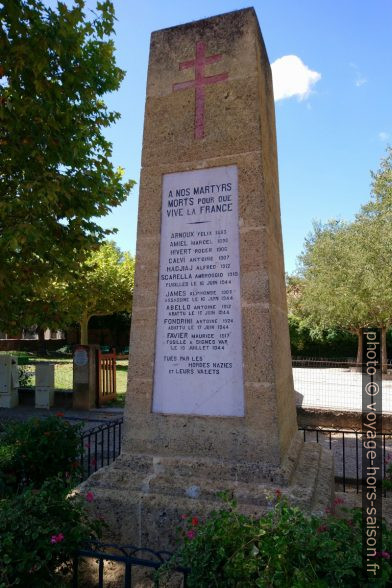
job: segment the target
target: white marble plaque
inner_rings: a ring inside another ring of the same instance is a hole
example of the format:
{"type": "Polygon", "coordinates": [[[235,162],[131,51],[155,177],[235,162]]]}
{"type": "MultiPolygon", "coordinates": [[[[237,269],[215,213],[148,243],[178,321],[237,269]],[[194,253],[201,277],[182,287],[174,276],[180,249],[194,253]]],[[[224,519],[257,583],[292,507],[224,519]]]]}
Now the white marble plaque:
{"type": "Polygon", "coordinates": [[[226,166],[164,175],[163,182],[159,283],[153,404],[153,412],[215,416],[244,416],[240,282],[237,166],[226,166]]]}

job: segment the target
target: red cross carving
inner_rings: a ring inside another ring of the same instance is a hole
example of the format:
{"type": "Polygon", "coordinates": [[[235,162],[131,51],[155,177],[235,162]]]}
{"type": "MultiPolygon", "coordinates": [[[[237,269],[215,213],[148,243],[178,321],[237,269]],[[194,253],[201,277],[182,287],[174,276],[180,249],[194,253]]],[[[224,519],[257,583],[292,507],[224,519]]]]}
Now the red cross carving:
{"type": "Polygon", "coordinates": [[[217,83],[228,79],[228,74],[227,72],[211,76],[204,76],[204,66],[222,60],[222,55],[218,54],[207,57],[205,55],[206,45],[202,42],[196,42],[196,55],[195,59],[190,60],[179,63],[179,70],[195,67],[195,79],[188,81],[173,84],[173,91],[183,90],[189,88],[195,88],[195,139],[200,139],[204,137],[204,125],[205,85],[217,83]]]}

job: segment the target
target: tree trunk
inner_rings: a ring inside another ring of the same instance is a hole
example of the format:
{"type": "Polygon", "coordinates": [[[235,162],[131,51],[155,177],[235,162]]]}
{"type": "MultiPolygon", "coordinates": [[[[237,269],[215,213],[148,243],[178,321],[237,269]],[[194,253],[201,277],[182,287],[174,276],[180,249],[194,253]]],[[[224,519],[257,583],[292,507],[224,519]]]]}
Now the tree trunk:
{"type": "Polygon", "coordinates": [[[382,373],[385,374],[387,373],[387,341],[386,337],[387,333],[387,329],[384,325],[381,329],[381,357],[382,369],[382,373]]]}
{"type": "Polygon", "coordinates": [[[361,328],[357,330],[356,331],[356,332],[358,339],[357,355],[357,359],[356,364],[357,362],[357,367],[361,367],[362,362],[363,346],[363,329],[361,328]]]}
{"type": "Polygon", "coordinates": [[[80,344],[83,345],[88,345],[88,325],[90,317],[88,316],[87,312],[84,312],[80,322],[81,333],[80,334],[80,344]]]}
{"type": "Polygon", "coordinates": [[[40,356],[41,355],[47,355],[46,341],[45,338],[45,329],[43,328],[38,328],[37,331],[38,333],[39,345],[38,347],[40,356]]]}

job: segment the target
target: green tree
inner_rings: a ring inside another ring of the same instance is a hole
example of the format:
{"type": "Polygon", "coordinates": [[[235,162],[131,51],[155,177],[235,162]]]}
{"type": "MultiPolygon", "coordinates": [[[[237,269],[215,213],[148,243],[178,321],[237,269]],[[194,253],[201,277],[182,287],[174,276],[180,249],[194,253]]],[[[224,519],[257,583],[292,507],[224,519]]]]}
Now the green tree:
{"type": "Polygon", "coordinates": [[[26,300],[33,298],[40,281],[56,276],[69,278],[94,245],[102,241],[111,231],[103,230],[94,219],[104,216],[114,207],[122,203],[133,185],[133,181],[123,182],[123,169],[115,169],[110,159],[112,146],[104,137],[103,130],[118,119],[119,113],[108,111],[102,96],[118,89],[125,72],[116,66],[112,39],[114,16],[113,4],[108,0],[99,2],[91,18],[86,15],[84,0],[75,0],[71,7],[60,1],[53,10],[39,0],[3,0],[0,6],[0,257],[0,329],[14,328],[21,322],[26,300]]]}
{"type": "Polygon", "coordinates": [[[359,267],[360,253],[357,248],[358,242],[352,230],[352,225],[334,220],[323,225],[319,224],[314,226],[314,232],[305,243],[305,251],[301,259],[303,271],[304,285],[302,300],[302,307],[311,312],[317,326],[324,329],[336,326],[344,327],[349,330],[356,329],[363,323],[366,312],[366,308],[361,302],[360,298],[352,299],[354,292],[359,292],[358,288],[361,277],[361,271],[359,267]]]}
{"type": "Polygon", "coordinates": [[[335,221],[331,221],[325,224],[314,224],[313,232],[305,241],[305,248],[300,260],[300,273],[302,277],[302,293],[297,305],[305,315],[308,323],[320,329],[326,329],[336,326],[350,330],[356,330],[362,326],[366,310],[357,299],[353,302],[352,297],[352,290],[356,290],[354,282],[358,265],[357,252],[352,241],[352,235],[350,231],[350,225],[335,221]]]}
{"type": "Polygon", "coordinates": [[[88,344],[88,321],[93,316],[103,316],[125,311],[130,312],[132,307],[132,300],[134,280],[134,258],[128,253],[122,253],[112,242],[102,244],[81,266],[77,278],[62,286],[57,283],[53,284],[57,294],[61,291],[61,295],[58,299],[63,303],[64,316],[70,321],[79,322],[81,329],[81,344],[88,344]]]}
{"type": "Polygon", "coordinates": [[[296,274],[286,274],[285,276],[288,314],[292,316],[297,314],[301,299],[304,285],[304,280],[300,275],[296,274]]]}
{"type": "MultiPolygon", "coordinates": [[[[88,321],[93,316],[106,316],[116,313],[131,313],[134,278],[135,259],[127,252],[123,253],[113,242],[105,242],[91,252],[87,259],[79,263],[78,267],[68,276],[68,280],[60,279],[53,274],[49,274],[42,285],[36,289],[30,299],[26,301],[25,310],[23,314],[23,327],[36,327],[39,333],[43,333],[46,328],[57,329],[65,329],[73,323],[78,323],[81,328],[81,343],[88,344],[88,321]]],[[[42,352],[46,346],[42,341],[42,352]]]]}
{"type": "Polygon", "coordinates": [[[58,277],[56,271],[48,271],[44,279],[40,280],[24,299],[24,303],[17,306],[18,315],[14,312],[13,317],[20,328],[34,328],[37,330],[40,342],[40,353],[46,353],[46,342],[44,338],[44,333],[47,328],[54,329],[64,329],[73,322],[74,316],[71,314],[67,298],[68,294],[67,289],[67,284],[73,281],[79,280],[79,272],[82,262],[80,262],[78,266],[67,272],[68,282],[63,279],[58,277]]]}
{"type": "Polygon", "coordinates": [[[388,146],[386,152],[386,156],[381,161],[379,169],[375,172],[371,172],[372,182],[372,200],[364,206],[362,208],[362,214],[369,216],[377,216],[384,212],[390,215],[392,210],[392,147],[388,146]]]}
{"type": "Polygon", "coordinates": [[[362,329],[367,326],[374,326],[382,329],[383,337],[383,356],[384,372],[386,368],[386,332],[392,322],[392,265],[390,261],[392,254],[392,226],[389,212],[375,216],[361,214],[353,223],[344,223],[333,221],[324,225],[316,225],[314,231],[305,244],[305,251],[301,258],[301,273],[303,280],[303,290],[299,305],[307,324],[323,329],[338,328],[358,334],[358,363],[361,356],[362,329]]]}
{"type": "Polygon", "coordinates": [[[371,187],[371,200],[362,207],[360,212],[357,216],[357,224],[363,227],[364,238],[363,242],[365,275],[364,280],[373,301],[371,306],[374,310],[371,324],[379,326],[382,330],[382,341],[383,371],[386,372],[387,348],[387,332],[391,325],[392,319],[391,305],[392,301],[392,291],[391,287],[392,269],[391,257],[392,249],[391,245],[392,235],[392,149],[389,145],[386,150],[386,155],[381,161],[379,169],[375,172],[371,171],[372,182],[371,187]]]}

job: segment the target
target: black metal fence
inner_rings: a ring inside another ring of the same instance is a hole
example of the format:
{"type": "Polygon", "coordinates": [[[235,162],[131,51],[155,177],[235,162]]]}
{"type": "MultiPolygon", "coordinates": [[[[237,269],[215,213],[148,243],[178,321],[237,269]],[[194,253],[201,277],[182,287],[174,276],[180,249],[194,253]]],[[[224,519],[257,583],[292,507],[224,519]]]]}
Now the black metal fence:
{"type": "Polygon", "coordinates": [[[85,479],[102,467],[108,465],[115,460],[121,451],[122,433],[123,418],[121,418],[103,423],[86,431],[81,434],[81,453],[80,460],[82,471],[82,479],[85,479]]]}
{"type": "MultiPolygon", "coordinates": [[[[335,468],[335,478],[337,490],[345,492],[350,491],[361,492],[362,488],[362,435],[367,434],[360,431],[346,429],[342,430],[317,428],[302,428],[301,431],[305,442],[311,441],[319,443],[333,452],[335,468]]],[[[386,479],[388,464],[392,459],[392,433],[383,433],[381,436],[383,469],[383,479],[386,479]]]]}
{"type": "MultiPolygon", "coordinates": [[[[105,563],[110,562],[114,562],[121,565],[123,572],[124,588],[132,588],[133,574],[136,567],[140,572],[140,568],[144,569],[155,570],[159,568],[169,560],[173,554],[167,551],[156,551],[146,548],[140,548],[130,545],[119,546],[119,545],[94,541],[90,541],[81,549],[78,552],[74,559],[73,572],[73,588],[78,588],[83,586],[79,577],[80,559],[86,558],[95,562],[97,566],[98,580],[97,588],[103,588],[105,575],[105,563]]],[[[187,578],[189,571],[185,568],[181,567],[177,567],[172,570],[179,574],[179,580],[183,588],[187,587],[187,578]]],[[[155,586],[159,586],[159,581],[156,580],[155,586]]],[[[121,574],[120,571],[117,576],[121,574]]]]}

